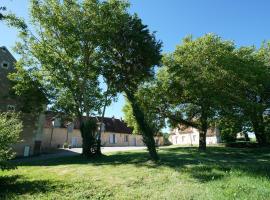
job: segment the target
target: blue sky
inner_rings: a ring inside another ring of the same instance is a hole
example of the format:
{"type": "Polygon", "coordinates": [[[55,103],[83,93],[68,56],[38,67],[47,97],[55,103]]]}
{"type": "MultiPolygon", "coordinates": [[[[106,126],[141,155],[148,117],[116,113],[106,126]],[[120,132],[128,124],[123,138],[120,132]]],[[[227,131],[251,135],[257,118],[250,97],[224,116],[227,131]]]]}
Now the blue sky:
{"type": "MultiPolygon", "coordinates": [[[[270,11],[269,13],[270,4],[270,0],[131,0],[131,5],[130,12],[136,12],[142,18],[143,22],[149,26],[150,30],[156,31],[157,38],[163,41],[163,52],[172,52],[176,45],[180,43],[182,38],[191,33],[194,37],[198,37],[210,32],[215,33],[228,40],[233,40],[238,46],[245,45],[254,45],[259,46],[263,40],[270,40],[270,11]]],[[[0,6],[4,4],[11,10],[18,15],[27,19],[28,11],[28,0],[0,0],[0,6]]],[[[17,40],[16,31],[9,29],[0,22],[0,46],[7,46],[10,50],[14,45],[17,40]]],[[[123,116],[122,109],[124,102],[123,96],[120,95],[117,102],[112,104],[107,110],[106,116],[110,117],[114,115],[119,118],[123,116]]]]}

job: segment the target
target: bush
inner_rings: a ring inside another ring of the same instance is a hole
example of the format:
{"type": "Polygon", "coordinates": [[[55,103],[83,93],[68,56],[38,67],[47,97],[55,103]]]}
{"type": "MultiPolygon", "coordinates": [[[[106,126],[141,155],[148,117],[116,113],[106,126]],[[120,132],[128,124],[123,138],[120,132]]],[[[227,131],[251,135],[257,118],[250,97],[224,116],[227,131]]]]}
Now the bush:
{"type": "Polygon", "coordinates": [[[221,140],[226,143],[228,143],[235,142],[237,137],[237,133],[236,133],[229,131],[222,131],[224,130],[220,131],[221,136],[221,140]]]}
{"type": "Polygon", "coordinates": [[[69,146],[70,145],[66,142],[63,144],[63,148],[68,148],[69,146]]]}
{"type": "Polygon", "coordinates": [[[19,118],[18,114],[7,112],[9,113],[0,113],[0,169],[2,170],[6,170],[14,168],[14,167],[10,165],[7,161],[15,156],[15,154],[12,150],[11,145],[19,141],[19,134],[21,133],[22,129],[22,123],[20,119],[19,118]]]}

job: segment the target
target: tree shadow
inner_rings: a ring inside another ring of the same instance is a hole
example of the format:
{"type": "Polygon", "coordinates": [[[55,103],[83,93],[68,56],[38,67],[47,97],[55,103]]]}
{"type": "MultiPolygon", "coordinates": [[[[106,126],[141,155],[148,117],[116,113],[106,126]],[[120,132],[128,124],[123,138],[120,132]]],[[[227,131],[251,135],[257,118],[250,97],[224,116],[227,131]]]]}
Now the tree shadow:
{"type": "Polygon", "coordinates": [[[250,149],[243,149],[216,147],[209,147],[206,151],[201,152],[195,147],[173,147],[171,148],[160,148],[159,153],[161,160],[156,163],[149,161],[148,153],[144,151],[117,152],[111,155],[104,155],[98,158],[87,159],[82,156],[77,156],[45,160],[41,162],[31,161],[33,162],[23,162],[18,165],[27,166],[47,166],[62,165],[85,164],[89,164],[97,166],[106,165],[111,165],[111,166],[131,164],[137,167],[144,167],[151,168],[168,167],[178,171],[182,171],[188,173],[192,177],[202,182],[211,181],[224,178],[232,170],[238,170],[242,171],[250,176],[258,176],[265,177],[270,179],[270,148],[250,149]]]}
{"type": "Polygon", "coordinates": [[[22,176],[16,175],[11,175],[9,176],[0,176],[0,199],[11,199],[19,195],[28,194],[41,193],[45,193],[49,191],[53,191],[56,190],[56,186],[59,187],[59,183],[54,182],[46,180],[28,180],[22,176]]]}

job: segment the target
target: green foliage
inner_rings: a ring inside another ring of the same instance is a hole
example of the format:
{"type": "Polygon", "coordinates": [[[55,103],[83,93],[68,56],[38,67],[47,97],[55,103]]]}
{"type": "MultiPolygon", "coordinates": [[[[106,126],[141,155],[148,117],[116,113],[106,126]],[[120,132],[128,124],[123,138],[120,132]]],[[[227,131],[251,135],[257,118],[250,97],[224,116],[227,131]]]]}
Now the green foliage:
{"type": "Polygon", "coordinates": [[[101,48],[105,56],[105,62],[102,62],[102,74],[106,79],[109,87],[114,88],[119,92],[124,92],[132,108],[133,115],[137,125],[138,125],[137,129],[141,132],[144,142],[147,146],[152,159],[157,160],[158,158],[155,147],[154,136],[155,132],[150,125],[145,112],[137,98],[136,93],[140,85],[154,77],[154,67],[160,63],[161,55],[160,56],[161,44],[149,30],[146,25],[143,24],[140,18],[136,15],[131,15],[126,11],[112,21],[112,27],[114,27],[103,42],[101,48]]]}
{"type": "Polygon", "coordinates": [[[234,90],[237,92],[237,98],[235,99],[236,105],[242,109],[245,115],[248,119],[252,125],[252,128],[255,133],[257,141],[262,145],[265,145],[267,142],[267,121],[264,116],[264,112],[270,107],[270,64],[269,60],[270,56],[270,43],[264,43],[258,50],[253,47],[242,47],[236,51],[239,60],[238,62],[237,73],[241,81],[234,90]]]}
{"type": "Polygon", "coordinates": [[[227,119],[222,119],[218,125],[220,132],[222,141],[227,143],[231,142],[235,142],[236,140],[237,132],[238,134],[241,130],[241,127],[237,127],[235,124],[235,121],[225,120],[227,119]]]}
{"type": "Polygon", "coordinates": [[[48,100],[45,88],[41,85],[40,80],[43,78],[35,75],[35,72],[25,70],[22,66],[21,64],[22,60],[16,63],[16,68],[14,73],[9,74],[9,79],[12,81],[13,89],[11,92],[11,94],[15,99],[17,95],[18,96],[20,101],[21,107],[21,111],[25,113],[28,113],[33,112],[31,113],[39,112],[43,111],[44,107],[48,102],[48,100]]]}
{"type": "Polygon", "coordinates": [[[134,117],[133,111],[131,106],[129,102],[128,101],[127,99],[125,102],[125,104],[122,110],[124,114],[124,120],[127,124],[127,125],[133,129],[133,134],[140,134],[140,132],[136,119],[134,117]]]}
{"type": "Polygon", "coordinates": [[[11,145],[19,141],[19,135],[22,131],[22,123],[20,119],[19,118],[18,114],[12,113],[0,113],[0,170],[4,170],[12,168],[14,167],[7,162],[7,161],[15,156],[15,155],[12,150],[11,145]]]}
{"type": "Polygon", "coordinates": [[[212,34],[208,34],[194,40],[190,36],[183,39],[182,44],[178,45],[174,53],[165,55],[163,59],[163,68],[158,72],[157,79],[152,86],[153,91],[149,100],[148,104],[152,106],[152,110],[168,118],[171,125],[174,126],[179,123],[186,126],[191,126],[199,129],[200,133],[200,149],[206,149],[206,132],[215,118],[219,109],[220,109],[230,101],[234,85],[234,74],[231,73],[235,59],[234,51],[235,47],[233,43],[229,41],[224,41],[218,36],[212,34]]]}
{"type": "MultiPolygon", "coordinates": [[[[33,96],[42,100],[35,92],[27,90],[34,84],[45,95],[52,110],[63,113],[71,117],[81,119],[84,114],[88,116],[100,113],[102,106],[110,104],[110,100],[106,94],[102,94],[100,81],[102,61],[106,62],[106,58],[101,50],[101,44],[105,41],[104,36],[108,36],[114,26],[110,26],[114,18],[123,13],[127,6],[126,2],[116,0],[110,1],[103,1],[91,0],[77,1],[73,0],[69,1],[47,0],[42,1],[34,0],[30,0],[30,14],[33,32],[28,28],[21,19],[16,18],[13,14],[6,17],[8,24],[19,29],[19,34],[21,41],[16,44],[15,50],[22,57],[17,64],[17,72],[11,75],[16,84],[15,87],[16,93],[29,98],[33,96]]],[[[110,88],[113,97],[116,93],[114,88],[110,88]]],[[[32,101],[25,101],[30,103],[32,101]]]]}
{"type": "MultiPolygon", "coordinates": [[[[136,96],[137,101],[140,103],[140,106],[145,114],[145,118],[147,122],[151,128],[154,132],[155,135],[159,133],[164,126],[165,128],[165,119],[157,113],[155,112],[151,112],[149,108],[150,108],[147,101],[148,100],[143,97],[148,97],[143,93],[147,92],[146,89],[148,87],[141,87],[137,93],[136,96]]],[[[136,134],[141,134],[141,130],[140,130],[136,120],[134,116],[132,107],[129,101],[126,98],[125,104],[123,108],[124,117],[124,121],[128,124],[128,126],[133,128],[133,133],[136,134]]]]}

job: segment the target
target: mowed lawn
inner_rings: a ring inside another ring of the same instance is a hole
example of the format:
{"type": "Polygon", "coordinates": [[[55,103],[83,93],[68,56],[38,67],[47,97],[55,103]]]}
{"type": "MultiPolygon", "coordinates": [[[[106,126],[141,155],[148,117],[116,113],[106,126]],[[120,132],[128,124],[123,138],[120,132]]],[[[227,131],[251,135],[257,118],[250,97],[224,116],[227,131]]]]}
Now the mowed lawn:
{"type": "Polygon", "coordinates": [[[0,199],[95,199],[195,199],[211,199],[215,200],[226,199],[248,199],[255,200],[270,199],[270,148],[256,149],[241,149],[218,147],[209,147],[206,152],[198,152],[197,148],[173,147],[159,148],[159,153],[161,160],[157,165],[148,160],[148,155],[146,151],[115,152],[106,155],[101,158],[88,160],[80,156],[68,157],[59,159],[50,159],[43,161],[28,162],[20,163],[18,169],[6,172],[0,172],[0,199]]]}

